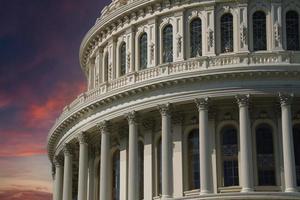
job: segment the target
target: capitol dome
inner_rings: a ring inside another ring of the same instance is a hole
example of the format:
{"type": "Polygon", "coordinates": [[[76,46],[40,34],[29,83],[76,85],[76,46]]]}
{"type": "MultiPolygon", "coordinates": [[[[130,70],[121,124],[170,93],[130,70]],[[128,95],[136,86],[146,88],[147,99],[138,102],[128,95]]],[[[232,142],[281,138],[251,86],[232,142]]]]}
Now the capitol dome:
{"type": "Polygon", "coordinates": [[[154,200],[158,199],[181,200],[227,200],[232,199],[283,200],[300,199],[300,4],[297,0],[114,0],[102,10],[94,26],[86,34],[80,47],[80,63],[87,80],[87,91],[79,95],[71,104],[67,105],[49,133],[48,140],[48,154],[52,165],[54,181],[54,200],[154,200]]]}

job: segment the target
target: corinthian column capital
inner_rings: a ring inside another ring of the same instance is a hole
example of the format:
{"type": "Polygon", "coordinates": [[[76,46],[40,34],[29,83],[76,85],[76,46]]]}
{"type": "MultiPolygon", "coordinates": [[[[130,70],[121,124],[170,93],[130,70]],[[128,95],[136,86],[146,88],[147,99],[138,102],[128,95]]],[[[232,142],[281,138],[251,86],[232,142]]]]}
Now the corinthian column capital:
{"type": "Polygon", "coordinates": [[[135,111],[133,111],[128,113],[127,113],[124,115],[127,120],[129,124],[136,124],[137,122],[137,115],[135,111]]]}
{"type": "Polygon", "coordinates": [[[158,105],[158,109],[161,115],[163,116],[167,116],[168,115],[169,116],[171,112],[171,104],[167,103],[168,104],[162,104],[158,105]]]}
{"type": "Polygon", "coordinates": [[[210,99],[209,97],[205,97],[203,98],[199,98],[195,99],[195,102],[197,107],[199,111],[202,110],[207,110],[209,105],[210,99]]]}
{"type": "Polygon", "coordinates": [[[88,144],[87,137],[85,132],[80,132],[82,133],[79,133],[77,138],[80,144],[88,144]]]}
{"type": "Polygon", "coordinates": [[[284,106],[291,105],[294,95],[295,94],[288,94],[280,93],[278,94],[281,106],[284,106]]]}
{"type": "Polygon", "coordinates": [[[72,148],[70,144],[69,143],[65,143],[67,144],[64,144],[63,151],[65,156],[72,156],[72,148]]]}
{"type": "Polygon", "coordinates": [[[53,160],[53,162],[55,166],[55,167],[59,167],[63,166],[63,158],[62,160],[61,156],[56,155],[53,160]]]}
{"type": "Polygon", "coordinates": [[[107,133],[109,129],[109,121],[105,120],[97,124],[97,126],[100,130],[102,135],[102,133],[107,133]]]}
{"type": "Polygon", "coordinates": [[[236,100],[237,104],[238,102],[239,107],[245,107],[249,105],[250,95],[248,94],[246,95],[237,95],[235,96],[236,100]]]}

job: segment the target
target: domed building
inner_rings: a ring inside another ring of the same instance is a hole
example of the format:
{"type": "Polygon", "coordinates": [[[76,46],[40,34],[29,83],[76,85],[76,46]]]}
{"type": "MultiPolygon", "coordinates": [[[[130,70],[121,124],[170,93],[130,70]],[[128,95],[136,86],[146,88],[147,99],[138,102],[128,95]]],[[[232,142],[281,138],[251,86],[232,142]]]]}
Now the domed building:
{"type": "Polygon", "coordinates": [[[300,199],[300,4],[299,0],[136,0],[113,0],[111,4],[105,7],[96,22],[83,39],[80,49],[80,63],[87,80],[88,90],[77,97],[71,104],[66,106],[50,132],[48,139],[48,154],[53,167],[54,183],[54,200],[147,200],[166,199],[175,200],[256,199],[260,200],[275,199],[300,199]]]}

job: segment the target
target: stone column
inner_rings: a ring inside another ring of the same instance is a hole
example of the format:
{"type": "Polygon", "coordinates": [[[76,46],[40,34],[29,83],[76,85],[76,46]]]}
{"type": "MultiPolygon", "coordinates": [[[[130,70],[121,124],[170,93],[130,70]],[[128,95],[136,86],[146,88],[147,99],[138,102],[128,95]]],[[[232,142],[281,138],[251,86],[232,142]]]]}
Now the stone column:
{"type": "Polygon", "coordinates": [[[88,200],[94,200],[95,198],[95,180],[95,148],[90,148],[88,166],[88,197],[87,195],[88,200]]]}
{"type": "Polygon", "coordinates": [[[172,193],[171,189],[172,189],[172,145],[171,124],[170,104],[166,104],[162,105],[159,105],[159,110],[161,114],[162,120],[161,135],[162,133],[162,145],[161,149],[162,155],[162,162],[161,160],[162,166],[162,199],[165,199],[171,197],[172,193]]]}
{"type": "Polygon", "coordinates": [[[293,137],[292,120],[291,107],[291,103],[293,95],[287,95],[279,94],[280,101],[281,105],[282,123],[282,130],[283,154],[284,168],[285,188],[285,192],[297,192],[296,173],[295,165],[294,148],[293,137]]]}
{"type": "Polygon", "coordinates": [[[64,149],[64,172],[63,189],[63,200],[72,200],[72,177],[73,173],[72,172],[72,150],[69,144],[65,144],[64,149]]]}
{"type": "Polygon", "coordinates": [[[54,200],[62,200],[63,186],[63,168],[62,161],[57,155],[54,159],[55,169],[56,173],[55,174],[55,180],[54,195],[53,193],[54,200]]]}
{"type": "Polygon", "coordinates": [[[240,168],[239,181],[242,188],[241,192],[252,192],[253,190],[252,161],[252,141],[250,124],[249,115],[249,111],[248,107],[249,101],[249,95],[245,95],[243,96],[236,96],[236,99],[239,106],[239,113],[240,135],[240,160],[241,158],[240,164],[240,168]]]}
{"type": "Polygon", "coordinates": [[[200,190],[201,194],[207,194],[212,192],[211,185],[212,180],[212,176],[210,174],[210,168],[209,170],[210,165],[209,161],[210,159],[209,144],[210,144],[209,140],[208,119],[208,105],[209,99],[207,98],[200,98],[195,101],[198,108],[199,114],[199,144],[200,166],[200,190]]]}
{"type": "Polygon", "coordinates": [[[79,148],[80,152],[79,153],[79,165],[78,184],[78,199],[83,200],[87,200],[87,187],[88,181],[87,183],[88,173],[88,146],[87,139],[85,133],[80,133],[78,137],[80,147],[79,148]]]}
{"type": "Polygon", "coordinates": [[[108,200],[110,196],[109,185],[109,170],[110,154],[110,134],[108,130],[108,122],[106,121],[101,122],[103,123],[98,124],[99,129],[100,127],[101,133],[101,148],[100,175],[100,200],[108,200]]]}
{"type": "Polygon", "coordinates": [[[128,175],[128,199],[138,199],[138,182],[139,184],[138,175],[138,129],[136,119],[136,115],[134,111],[130,113],[125,114],[128,121],[129,127],[129,154],[128,175]]]}

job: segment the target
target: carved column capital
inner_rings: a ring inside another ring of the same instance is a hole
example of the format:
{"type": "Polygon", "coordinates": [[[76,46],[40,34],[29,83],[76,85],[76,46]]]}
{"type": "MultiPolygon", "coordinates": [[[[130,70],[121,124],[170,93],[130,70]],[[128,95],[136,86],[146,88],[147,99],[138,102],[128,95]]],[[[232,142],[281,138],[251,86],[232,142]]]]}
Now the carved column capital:
{"type": "Polygon", "coordinates": [[[295,94],[288,94],[280,93],[278,94],[281,106],[284,106],[291,105],[294,95],[295,94]]]}
{"type": "Polygon", "coordinates": [[[70,144],[69,143],[65,143],[67,144],[64,144],[63,151],[65,156],[72,156],[72,148],[70,144]]]}
{"type": "Polygon", "coordinates": [[[135,111],[133,111],[128,113],[127,113],[124,115],[127,120],[129,124],[136,124],[137,122],[137,115],[135,111]]]}
{"type": "Polygon", "coordinates": [[[100,130],[101,132],[101,134],[106,133],[108,133],[109,129],[109,121],[105,120],[101,122],[96,125],[100,130]]]}
{"type": "Polygon", "coordinates": [[[53,160],[54,165],[56,166],[54,167],[59,167],[63,166],[63,160],[61,156],[56,155],[53,160]]]}
{"type": "Polygon", "coordinates": [[[79,133],[77,138],[80,144],[88,144],[87,136],[85,132],[80,132],[82,133],[79,133]]]}
{"type": "Polygon", "coordinates": [[[171,104],[167,103],[168,104],[162,104],[158,105],[158,109],[161,115],[163,116],[167,116],[168,115],[169,116],[171,112],[171,104]]]}
{"type": "Polygon", "coordinates": [[[237,104],[238,102],[239,107],[244,107],[249,106],[250,95],[248,94],[246,95],[237,95],[235,96],[236,100],[237,104]]]}
{"type": "Polygon", "coordinates": [[[195,102],[197,107],[199,111],[202,110],[207,110],[209,105],[210,99],[209,97],[204,97],[206,98],[199,98],[195,99],[195,102]]]}

